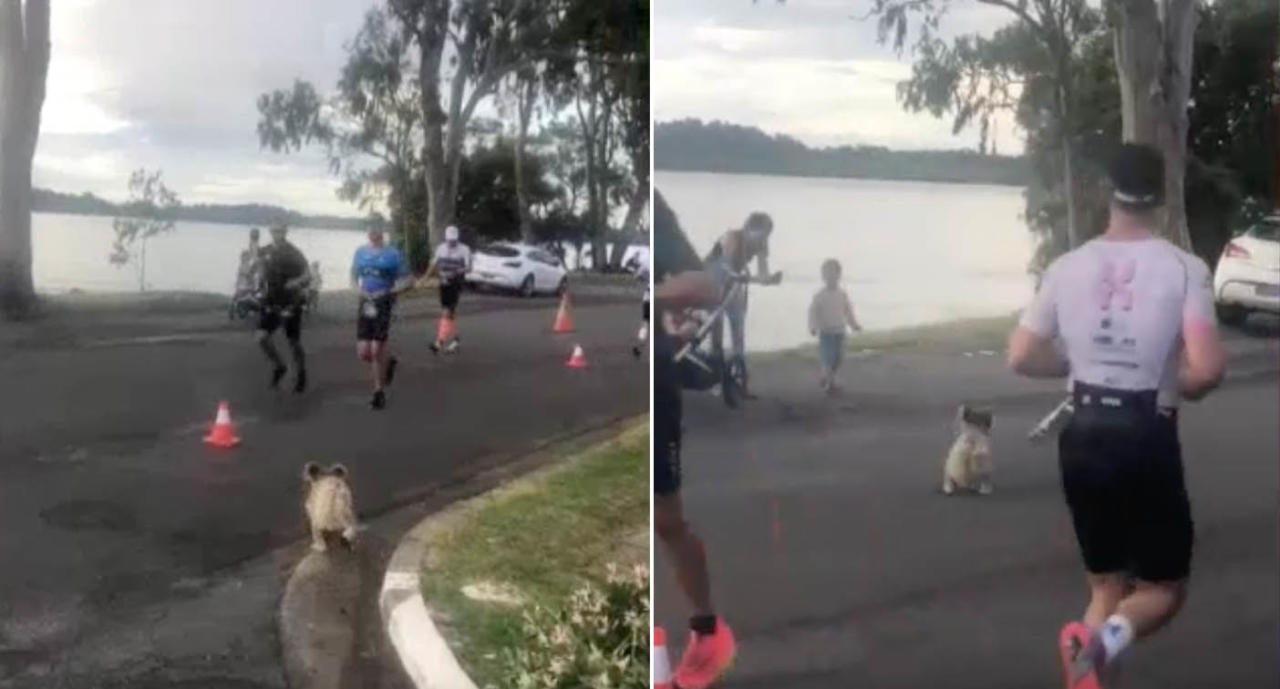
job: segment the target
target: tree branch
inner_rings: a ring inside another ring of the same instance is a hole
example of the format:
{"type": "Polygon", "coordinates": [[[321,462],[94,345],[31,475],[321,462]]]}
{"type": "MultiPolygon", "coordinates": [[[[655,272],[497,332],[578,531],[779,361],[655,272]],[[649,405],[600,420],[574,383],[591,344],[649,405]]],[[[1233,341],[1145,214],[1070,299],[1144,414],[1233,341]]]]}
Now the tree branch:
{"type": "Polygon", "coordinates": [[[1015,4],[1006,0],[975,0],[979,3],[1003,8],[1013,13],[1029,25],[1044,37],[1048,36],[1047,32],[1044,26],[1022,8],[1015,4]]]}

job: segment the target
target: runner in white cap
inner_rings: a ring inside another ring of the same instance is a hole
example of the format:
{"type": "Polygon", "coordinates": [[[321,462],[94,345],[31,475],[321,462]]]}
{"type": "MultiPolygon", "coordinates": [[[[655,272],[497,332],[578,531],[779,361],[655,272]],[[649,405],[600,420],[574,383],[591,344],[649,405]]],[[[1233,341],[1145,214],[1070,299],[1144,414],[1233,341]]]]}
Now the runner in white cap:
{"type": "Polygon", "coordinates": [[[445,229],[445,241],[436,248],[424,278],[429,278],[434,274],[439,276],[440,282],[439,292],[443,318],[455,324],[453,338],[447,342],[440,341],[438,337],[431,345],[432,352],[438,352],[442,350],[448,353],[456,352],[459,346],[456,324],[456,313],[466,274],[471,269],[472,259],[470,248],[461,242],[459,228],[451,225],[445,229]]]}
{"type": "Polygon", "coordinates": [[[1177,431],[1178,397],[1198,401],[1217,386],[1225,373],[1225,354],[1216,328],[1210,271],[1203,261],[1155,235],[1164,189],[1164,162],[1159,152],[1148,146],[1125,144],[1109,168],[1114,190],[1106,233],[1057,259],[1046,271],[1038,292],[1009,341],[1009,364],[1026,377],[1070,377],[1074,414],[1058,440],[1062,484],[1085,566],[1090,599],[1082,621],[1066,624],[1059,635],[1068,686],[1096,686],[1100,669],[1111,664],[1127,646],[1166,625],[1182,606],[1192,558],[1193,525],[1177,431]],[[1052,342],[1060,337],[1066,352],[1061,355],[1052,342]]]}

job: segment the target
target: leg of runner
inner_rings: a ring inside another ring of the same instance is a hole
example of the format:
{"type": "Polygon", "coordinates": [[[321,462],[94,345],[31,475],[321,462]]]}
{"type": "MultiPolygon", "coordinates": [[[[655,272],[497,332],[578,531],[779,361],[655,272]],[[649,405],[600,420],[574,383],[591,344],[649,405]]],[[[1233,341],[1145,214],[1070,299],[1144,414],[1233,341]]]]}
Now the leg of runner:
{"type": "Polygon", "coordinates": [[[450,281],[446,289],[442,287],[442,298],[446,300],[444,307],[447,319],[453,324],[452,339],[442,345],[447,353],[457,352],[460,342],[457,326],[457,309],[460,298],[462,285],[460,281],[450,281]]]}
{"type": "Polygon", "coordinates": [[[744,373],[741,383],[741,392],[744,397],[751,397],[746,385],[745,366],[745,319],[747,296],[746,287],[739,287],[729,302],[725,314],[729,329],[734,358],[742,368],[744,373]]]}
{"type": "Polygon", "coordinates": [[[272,366],[270,382],[270,388],[275,389],[285,374],[287,369],[274,344],[272,337],[273,333],[279,326],[279,314],[273,310],[264,308],[260,316],[259,327],[256,334],[257,342],[272,366]]]}
{"type": "Polygon", "coordinates": [[[385,407],[385,386],[386,380],[385,369],[385,348],[383,343],[374,341],[370,343],[370,359],[374,390],[370,404],[373,409],[381,409],[385,407]]]}
{"type": "Polygon", "coordinates": [[[301,343],[301,314],[299,309],[295,307],[285,319],[284,326],[286,337],[289,343],[293,362],[295,369],[295,378],[294,393],[300,393],[306,390],[307,384],[307,375],[305,353],[301,343]]]}
{"type": "Polygon", "coordinates": [[[654,400],[654,531],[671,557],[677,580],[693,609],[689,643],[675,674],[675,683],[683,689],[701,689],[708,686],[722,675],[732,662],[735,646],[731,630],[715,613],[711,602],[710,583],[704,548],[685,520],[680,495],[680,445],[682,414],[682,403],[678,373],[669,339],[664,337],[655,343],[654,400]]]}
{"type": "Polygon", "coordinates": [[[1107,617],[1114,613],[1125,594],[1128,586],[1127,577],[1124,573],[1113,573],[1095,574],[1091,573],[1086,575],[1090,591],[1090,600],[1082,621],[1091,628],[1100,627],[1107,617]]]}
{"type": "Polygon", "coordinates": [[[642,318],[640,327],[637,334],[637,341],[632,350],[634,356],[638,358],[641,354],[643,346],[648,338],[648,334],[650,315],[650,303],[646,298],[642,306],[642,318]]]}

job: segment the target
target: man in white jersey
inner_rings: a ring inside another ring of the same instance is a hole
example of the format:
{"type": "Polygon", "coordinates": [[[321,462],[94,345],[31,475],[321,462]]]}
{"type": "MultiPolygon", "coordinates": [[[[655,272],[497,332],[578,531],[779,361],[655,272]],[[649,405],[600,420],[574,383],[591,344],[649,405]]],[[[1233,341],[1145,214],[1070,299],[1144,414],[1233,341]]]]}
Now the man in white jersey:
{"type": "Polygon", "coordinates": [[[471,269],[472,259],[470,248],[460,241],[460,232],[456,226],[448,226],[445,231],[445,241],[437,247],[423,279],[429,278],[434,274],[439,275],[439,295],[443,318],[455,324],[453,337],[447,343],[437,338],[431,345],[432,352],[437,352],[443,349],[447,352],[457,351],[459,344],[456,327],[456,313],[466,274],[471,269]]]}
{"type": "Polygon", "coordinates": [[[1126,144],[1120,148],[1109,169],[1114,191],[1106,233],[1054,261],[1047,270],[1037,294],[1009,340],[1009,366],[1022,375],[1047,378],[1069,376],[1076,412],[1058,440],[1063,489],[1086,568],[1091,597],[1082,622],[1070,622],[1059,635],[1068,687],[1098,687],[1098,671],[1134,641],[1165,626],[1181,606],[1190,569],[1193,529],[1176,427],[1178,398],[1200,400],[1220,383],[1225,370],[1225,354],[1216,329],[1209,269],[1202,260],[1155,236],[1165,183],[1162,155],[1148,146],[1126,144]],[[1063,341],[1064,354],[1053,345],[1055,337],[1063,341]]]}

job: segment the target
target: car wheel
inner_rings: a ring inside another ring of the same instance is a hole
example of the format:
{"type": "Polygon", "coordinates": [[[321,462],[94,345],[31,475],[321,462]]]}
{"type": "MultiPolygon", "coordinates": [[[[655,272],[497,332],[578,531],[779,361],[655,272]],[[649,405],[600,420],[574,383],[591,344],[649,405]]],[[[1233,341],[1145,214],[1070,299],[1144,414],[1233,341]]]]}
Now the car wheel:
{"type": "Polygon", "coordinates": [[[520,287],[520,295],[526,297],[530,297],[534,296],[535,288],[534,276],[530,274],[525,277],[520,287]]]}
{"type": "Polygon", "coordinates": [[[1230,304],[1220,303],[1216,305],[1216,310],[1219,321],[1227,325],[1234,326],[1239,326],[1243,324],[1247,318],[1247,311],[1239,305],[1235,304],[1230,304]]]}

